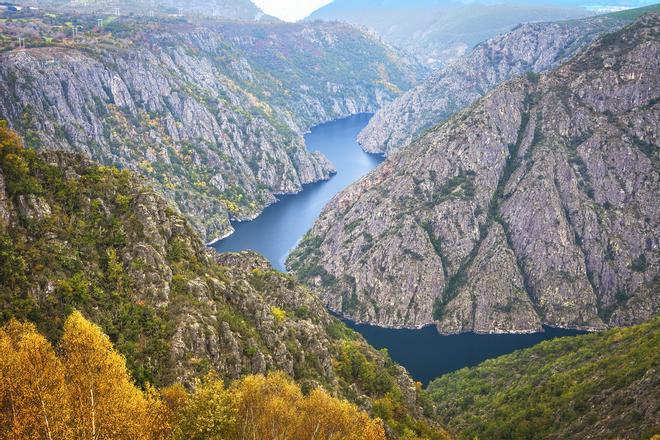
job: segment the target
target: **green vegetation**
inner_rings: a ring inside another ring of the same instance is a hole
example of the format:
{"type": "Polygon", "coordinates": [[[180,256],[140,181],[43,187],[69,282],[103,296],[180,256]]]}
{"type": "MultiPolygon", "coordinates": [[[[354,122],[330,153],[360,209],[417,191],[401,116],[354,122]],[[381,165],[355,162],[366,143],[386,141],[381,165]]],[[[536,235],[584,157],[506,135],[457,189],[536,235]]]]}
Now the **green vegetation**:
{"type": "Polygon", "coordinates": [[[291,271],[296,273],[298,279],[308,283],[312,283],[317,276],[320,280],[321,284],[326,288],[335,287],[339,281],[334,276],[326,271],[320,264],[321,253],[320,246],[323,241],[323,237],[313,236],[310,230],[303,238],[299,246],[287,257],[286,264],[291,271]]]}
{"type": "Polygon", "coordinates": [[[469,200],[473,198],[475,194],[475,188],[474,181],[476,174],[472,171],[467,171],[460,170],[458,174],[450,178],[438,189],[433,192],[431,199],[428,203],[428,206],[431,207],[448,200],[453,199],[458,199],[469,200]]]}
{"type": "Polygon", "coordinates": [[[431,397],[438,406],[438,412],[458,438],[473,439],[505,438],[526,439],[583,438],[588,435],[597,438],[649,438],[660,431],[658,420],[658,401],[660,357],[660,317],[647,323],[629,328],[618,328],[601,333],[555,339],[515,353],[485,362],[474,368],[464,369],[437,379],[430,384],[428,390],[431,397]]]}
{"type": "MultiPolygon", "coordinates": [[[[397,369],[401,368],[392,361],[387,352],[382,352],[386,361],[383,365],[380,358],[365,350],[358,340],[342,340],[340,352],[335,364],[340,377],[347,384],[356,384],[360,390],[367,390],[368,394],[373,397],[373,414],[382,419],[400,438],[409,439],[440,439],[445,438],[445,434],[433,428],[424,422],[414,419],[406,411],[401,389],[396,384],[397,369]]],[[[427,416],[432,416],[432,406],[426,395],[421,389],[421,384],[417,383],[418,401],[424,409],[427,416]]]]}
{"type": "Polygon", "coordinates": [[[223,381],[212,374],[197,382],[194,392],[189,393],[178,383],[159,391],[148,385],[144,391],[135,386],[127,370],[124,358],[117,352],[99,327],[85,319],[81,313],[75,311],[66,321],[61,342],[56,350],[31,324],[12,320],[0,329],[0,415],[0,437],[20,440],[43,438],[72,438],[135,439],[139,440],[281,438],[298,440],[339,438],[349,440],[386,440],[382,420],[371,418],[355,405],[332,396],[320,387],[304,395],[299,386],[284,374],[277,372],[266,375],[248,375],[226,387],[223,381]]]}
{"type": "Polygon", "coordinates": [[[330,315],[308,290],[294,282],[291,276],[274,271],[256,255],[229,254],[225,265],[217,263],[183,218],[128,172],[95,165],[80,157],[64,153],[39,153],[23,147],[19,138],[2,122],[0,126],[0,176],[7,190],[0,192],[0,325],[14,318],[33,322],[52,345],[60,342],[67,317],[76,309],[100,326],[126,361],[128,369],[138,385],[167,386],[178,376],[190,383],[197,377],[218,370],[226,375],[220,378],[228,381],[251,374],[252,359],[269,359],[266,369],[282,369],[277,362],[287,366],[287,359],[275,359],[274,347],[294,364],[289,374],[306,393],[322,385],[331,393],[358,403],[380,401],[397,410],[381,416],[387,428],[419,437],[444,438],[444,431],[430,422],[429,416],[415,417],[413,407],[424,401],[420,390],[417,402],[402,390],[403,372],[386,355],[373,349],[359,336],[330,315]],[[176,354],[171,345],[183,319],[199,325],[204,334],[187,337],[185,353],[176,354]],[[239,373],[226,374],[218,363],[227,360],[244,363],[239,373]],[[206,343],[216,344],[216,356],[203,348],[206,343]],[[236,342],[236,349],[222,340],[220,333],[236,342]],[[263,320],[263,311],[270,311],[273,319],[263,320]],[[187,347],[201,343],[202,350],[187,347]]]}
{"type": "Polygon", "coordinates": [[[616,19],[633,21],[634,20],[645,14],[658,11],[660,10],[660,4],[656,4],[638,8],[633,8],[607,14],[602,16],[605,17],[616,19]]]}
{"type": "Polygon", "coordinates": [[[129,360],[129,365],[139,381],[158,382],[169,361],[168,331],[164,322],[153,310],[129,295],[133,286],[117,256],[129,245],[128,238],[142,227],[135,213],[128,212],[127,205],[133,203],[132,178],[128,173],[105,167],[81,167],[79,179],[66,179],[64,170],[47,163],[34,151],[23,148],[18,137],[7,130],[5,122],[0,122],[0,164],[8,195],[17,201],[38,200],[48,205],[51,212],[48,216],[20,219],[10,228],[0,227],[0,253],[3,257],[0,266],[0,323],[12,317],[31,320],[52,341],[60,337],[65,318],[76,308],[84,310],[100,324],[129,360]],[[51,283],[48,297],[38,297],[31,293],[36,283],[51,283]]]}

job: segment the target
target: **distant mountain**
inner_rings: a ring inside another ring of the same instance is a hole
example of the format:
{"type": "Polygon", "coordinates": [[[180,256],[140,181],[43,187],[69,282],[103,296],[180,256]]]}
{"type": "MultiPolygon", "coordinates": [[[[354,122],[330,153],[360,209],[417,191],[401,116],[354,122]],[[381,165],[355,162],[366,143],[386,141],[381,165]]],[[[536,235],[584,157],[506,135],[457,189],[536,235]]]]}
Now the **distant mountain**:
{"type": "Polygon", "coordinates": [[[554,67],[572,56],[575,52],[589,44],[600,34],[618,29],[645,13],[660,9],[660,5],[646,7],[581,19],[556,22],[521,24],[509,32],[496,36],[478,45],[465,56],[438,70],[418,86],[399,97],[379,110],[357,138],[365,151],[389,154],[407,145],[429,128],[444,120],[457,111],[471,104],[498,84],[527,72],[542,72],[554,67]]]}
{"type": "Polygon", "coordinates": [[[610,330],[604,333],[557,339],[541,343],[535,347],[485,362],[474,368],[465,369],[444,376],[431,383],[428,390],[438,408],[438,412],[456,439],[571,439],[646,439],[657,438],[660,415],[660,349],[660,319],[656,319],[631,328],[610,330]]]}
{"type": "Polygon", "coordinates": [[[170,0],[33,0],[24,2],[28,4],[35,4],[40,6],[65,8],[79,12],[97,12],[109,14],[114,14],[118,7],[121,14],[148,14],[152,12],[156,14],[187,15],[197,15],[207,17],[214,17],[238,20],[260,20],[277,21],[276,18],[266,15],[251,0],[190,0],[186,1],[170,0]]]}
{"type": "Polygon", "coordinates": [[[595,43],[546,75],[531,73],[500,85],[471,106],[459,112],[383,162],[377,169],[333,198],[287,262],[289,268],[309,285],[318,287],[330,308],[353,320],[391,327],[417,327],[434,323],[441,333],[498,333],[542,331],[542,325],[567,328],[602,329],[611,326],[637,324],[660,314],[659,277],[660,265],[660,176],[659,172],[660,100],[660,15],[652,12],[619,31],[601,36],[595,43]]]}
{"type": "Polygon", "coordinates": [[[308,20],[338,20],[365,26],[374,30],[388,42],[411,52],[422,62],[432,67],[439,67],[464,54],[475,45],[495,35],[509,30],[520,23],[539,21],[550,21],[584,17],[590,14],[586,9],[569,4],[565,5],[548,2],[519,2],[511,1],[504,3],[483,1],[465,2],[450,0],[415,0],[408,2],[397,0],[337,0],[309,15],[308,20]]]}

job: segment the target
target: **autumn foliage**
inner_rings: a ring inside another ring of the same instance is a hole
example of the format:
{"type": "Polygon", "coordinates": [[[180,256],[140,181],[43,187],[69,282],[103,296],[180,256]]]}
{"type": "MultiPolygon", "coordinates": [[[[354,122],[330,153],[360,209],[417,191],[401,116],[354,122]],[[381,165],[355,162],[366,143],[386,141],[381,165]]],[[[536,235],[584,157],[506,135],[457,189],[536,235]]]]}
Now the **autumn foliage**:
{"type": "Polygon", "coordinates": [[[385,439],[385,435],[381,421],[371,419],[351,403],[334,398],[322,389],[315,389],[305,397],[298,386],[281,373],[273,373],[268,375],[250,375],[225,388],[222,381],[209,377],[198,385],[186,403],[176,411],[175,437],[182,439],[225,439],[229,438],[244,439],[326,439],[365,440],[385,439]]]}
{"type": "Polygon", "coordinates": [[[62,337],[56,350],[38,331],[33,324],[12,320],[0,329],[0,438],[17,439],[236,439],[325,439],[376,440],[385,438],[382,421],[371,418],[353,404],[333,397],[320,388],[305,396],[298,386],[282,373],[248,376],[227,386],[213,375],[200,380],[191,394],[180,383],[158,391],[148,385],[144,391],[135,385],[127,369],[123,356],[116,352],[107,336],[78,312],[74,312],[66,321],[62,337]]]}

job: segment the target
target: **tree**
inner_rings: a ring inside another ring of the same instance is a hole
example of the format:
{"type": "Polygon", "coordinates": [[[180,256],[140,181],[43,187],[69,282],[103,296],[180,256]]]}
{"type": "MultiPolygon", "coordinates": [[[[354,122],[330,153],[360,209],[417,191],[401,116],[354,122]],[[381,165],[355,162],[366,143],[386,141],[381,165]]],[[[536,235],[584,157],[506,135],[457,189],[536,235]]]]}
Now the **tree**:
{"type": "Polygon", "coordinates": [[[53,439],[70,437],[69,425],[70,419],[69,403],[64,380],[64,370],[51,345],[44,337],[37,332],[34,325],[12,320],[0,330],[0,406],[0,438],[38,438],[53,439]]]}
{"type": "Polygon", "coordinates": [[[301,417],[297,427],[295,438],[306,439],[332,439],[361,440],[371,440],[384,439],[385,435],[382,423],[379,419],[370,419],[368,415],[349,402],[334,398],[322,389],[315,389],[310,395],[303,400],[300,410],[301,417]]]}
{"type": "Polygon", "coordinates": [[[223,382],[212,375],[197,383],[196,390],[187,400],[180,395],[181,387],[170,387],[167,391],[165,399],[171,405],[179,406],[185,401],[184,405],[179,408],[175,416],[175,438],[179,439],[204,440],[221,440],[235,438],[236,414],[236,409],[232,402],[232,397],[229,392],[224,386],[223,382]]]}
{"type": "Polygon", "coordinates": [[[302,394],[299,387],[291,382],[283,373],[272,373],[268,376],[258,375],[251,375],[233,383],[231,387],[238,413],[238,431],[241,437],[248,438],[290,438],[295,429],[298,415],[296,408],[302,399],[302,394]]]}
{"type": "Polygon", "coordinates": [[[76,311],[69,316],[64,326],[64,332],[60,343],[66,375],[67,388],[72,402],[73,430],[75,438],[96,440],[100,438],[107,439],[141,439],[151,438],[150,427],[147,423],[148,403],[143,394],[133,383],[127,370],[124,358],[114,350],[109,339],[98,326],[86,320],[81,313],[76,311]]]}
{"type": "Polygon", "coordinates": [[[0,330],[0,437],[19,440],[41,438],[50,440],[72,438],[88,440],[141,439],[147,440],[186,439],[201,440],[262,439],[321,440],[339,439],[354,440],[381,440],[386,437],[380,419],[370,419],[367,414],[349,402],[335,398],[322,389],[313,390],[310,395],[304,396],[299,386],[283,373],[247,376],[232,383],[228,388],[213,374],[197,382],[193,393],[189,394],[182,385],[176,384],[159,391],[147,384],[144,392],[134,385],[127,370],[124,358],[114,350],[108,338],[99,327],[85,319],[80,312],[74,312],[67,318],[59,346],[62,357],[57,356],[51,344],[37,332],[34,325],[12,320],[0,330]]]}

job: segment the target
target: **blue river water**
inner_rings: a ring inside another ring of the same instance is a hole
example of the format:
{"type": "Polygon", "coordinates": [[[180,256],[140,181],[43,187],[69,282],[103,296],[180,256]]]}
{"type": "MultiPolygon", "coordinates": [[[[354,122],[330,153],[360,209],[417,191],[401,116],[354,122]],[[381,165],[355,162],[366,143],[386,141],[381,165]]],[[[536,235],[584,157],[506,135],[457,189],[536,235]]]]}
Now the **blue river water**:
{"type": "Polygon", "coordinates": [[[466,367],[475,366],[488,359],[500,356],[521,349],[530,347],[542,341],[564,336],[572,336],[586,333],[582,331],[545,327],[543,333],[523,334],[498,334],[488,335],[467,333],[456,335],[440,335],[432,325],[421,329],[389,329],[344,321],[351,328],[361,333],[370,344],[378,349],[386,348],[393,360],[405,367],[414,379],[426,386],[429,381],[447,373],[466,367]]]}
{"type": "Polygon", "coordinates": [[[268,258],[276,269],[285,271],[284,263],[287,256],[306,232],[310,229],[323,208],[333,196],[350,184],[366,174],[383,161],[383,156],[364,153],[356,142],[357,134],[365,127],[372,115],[360,114],[314,127],[304,138],[309,151],[320,151],[335,164],[337,171],[329,180],[307,185],[300,194],[278,196],[279,202],[267,207],[259,217],[249,222],[233,222],[235,232],[230,236],[215,243],[212,247],[221,252],[239,251],[248,249],[256,251],[268,258]]]}
{"type": "MultiPolygon", "coordinates": [[[[300,194],[280,196],[277,203],[266,208],[260,216],[253,221],[233,223],[235,233],[212,246],[220,252],[255,250],[268,258],[276,269],[283,271],[286,257],[302,237],[311,227],[325,205],[333,196],[350,184],[366,174],[384,160],[381,156],[364,153],[356,142],[357,135],[367,124],[372,115],[360,114],[314,127],[304,138],[309,151],[319,150],[330,159],[338,170],[328,181],[307,185],[300,194]]],[[[464,367],[476,365],[480,362],[560,336],[569,336],[583,333],[578,331],[547,328],[543,333],[506,335],[483,335],[467,334],[442,336],[431,326],[419,330],[403,329],[387,329],[345,321],[348,326],[361,333],[371,345],[379,349],[387,348],[392,358],[406,368],[414,378],[425,385],[432,379],[441,375],[464,367]]]]}

